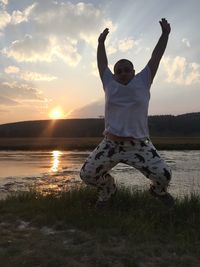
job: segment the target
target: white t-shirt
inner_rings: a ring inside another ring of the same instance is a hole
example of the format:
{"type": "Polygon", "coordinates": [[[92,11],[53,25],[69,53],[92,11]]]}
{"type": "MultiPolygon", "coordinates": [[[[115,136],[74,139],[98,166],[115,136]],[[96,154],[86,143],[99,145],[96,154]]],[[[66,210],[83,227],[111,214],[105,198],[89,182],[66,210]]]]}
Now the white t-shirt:
{"type": "Polygon", "coordinates": [[[148,108],[150,96],[151,76],[150,70],[147,65],[142,71],[135,75],[133,79],[126,85],[121,84],[115,80],[112,73],[108,67],[103,74],[103,86],[105,93],[105,129],[103,134],[111,133],[118,136],[128,137],[132,137],[137,139],[144,138],[149,136],[148,123],[148,108]]]}

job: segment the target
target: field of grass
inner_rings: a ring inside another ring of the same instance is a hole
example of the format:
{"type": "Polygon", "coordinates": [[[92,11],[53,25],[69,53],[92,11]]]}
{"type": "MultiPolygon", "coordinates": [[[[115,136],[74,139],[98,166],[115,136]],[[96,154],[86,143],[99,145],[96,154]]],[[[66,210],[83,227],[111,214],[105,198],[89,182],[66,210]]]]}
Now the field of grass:
{"type": "Polygon", "coordinates": [[[44,196],[35,191],[13,195],[4,200],[0,200],[0,264],[4,267],[109,267],[200,267],[200,196],[191,195],[182,199],[177,199],[174,209],[168,210],[146,192],[140,192],[121,187],[116,196],[112,199],[111,206],[102,212],[95,209],[96,191],[85,187],[76,187],[57,195],[50,195],[44,196]]]}
{"type": "MultiPolygon", "coordinates": [[[[0,138],[0,149],[3,150],[7,149],[18,150],[39,150],[37,149],[44,150],[54,149],[65,150],[71,150],[80,149],[78,150],[92,149],[96,147],[98,143],[102,140],[102,137],[87,137],[85,138],[0,138]]],[[[155,146],[159,149],[166,149],[173,150],[171,149],[180,150],[189,149],[191,150],[196,149],[200,149],[200,137],[195,137],[191,138],[187,137],[153,137],[152,140],[155,146]]]]}

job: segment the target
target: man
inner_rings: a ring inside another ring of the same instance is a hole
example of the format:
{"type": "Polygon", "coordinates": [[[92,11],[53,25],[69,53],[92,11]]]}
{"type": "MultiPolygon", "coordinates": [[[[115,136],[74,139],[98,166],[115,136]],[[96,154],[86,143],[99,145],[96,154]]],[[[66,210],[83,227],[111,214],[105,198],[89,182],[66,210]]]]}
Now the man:
{"type": "Polygon", "coordinates": [[[111,197],[116,191],[116,186],[113,177],[108,173],[117,163],[124,163],[133,166],[151,180],[149,192],[163,202],[166,206],[171,207],[174,205],[174,198],[167,192],[167,188],[171,179],[171,171],[169,167],[163,159],[159,155],[149,138],[148,123],[148,108],[150,96],[150,88],[158,68],[161,59],[166,47],[171,29],[167,20],[163,18],[160,22],[162,33],[148,63],[142,71],[135,75],[135,71],[132,62],[126,59],[122,59],[117,62],[114,67],[114,76],[108,67],[108,62],[105,47],[105,41],[109,31],[107,28],[100,34],[98,41],[97,60],[100,77],[102,81],[106,99],[105,108],[105,123],[104,138],[98,146],[89,156],[81,169],[80,176],[83,181],[87,184],[97,187],[99,194],[96,206],[103,207],[107,205],[111,197]]]}

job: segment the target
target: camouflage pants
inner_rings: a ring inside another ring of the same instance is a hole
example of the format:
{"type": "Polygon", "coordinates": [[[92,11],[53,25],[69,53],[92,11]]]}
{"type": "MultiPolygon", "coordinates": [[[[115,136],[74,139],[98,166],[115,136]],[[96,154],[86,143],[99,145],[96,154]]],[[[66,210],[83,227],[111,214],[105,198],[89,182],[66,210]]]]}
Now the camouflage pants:
{"type": "Polygon", "coordinates": [[[154,191],[158,194],[164,194],[171,179],[171,171],[169,167],[165,162],[159,155],[155,148],[149,139],[142,140],[126,141],[121,142],[109,140],[106,136],[102,141],[88,157],[85,162],[81,169],[80,174],[81,179],[87,184],[97,187],[99,194],[99,200],[108,200],[111,196],[116,190],[116,186],[113,177],[108,173],[112,168],[119,163],[124,163],[134,167],[151,180],[151,186],[154,191]]]}

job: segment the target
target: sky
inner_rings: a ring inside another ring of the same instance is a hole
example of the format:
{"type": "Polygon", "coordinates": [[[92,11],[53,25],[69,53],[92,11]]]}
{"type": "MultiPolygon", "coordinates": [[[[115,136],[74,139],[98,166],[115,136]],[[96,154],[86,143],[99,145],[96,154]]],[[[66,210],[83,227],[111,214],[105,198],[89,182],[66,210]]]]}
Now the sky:
{"type": "Polygon", "coordinates": [[[118,0],[113,1],[105,0],[71,1],[59,0],[55,1],[47,0],[0,0],[0,124],[19,121],[38,120],[43,120],[51,118],[97,118],[104,115],[105,96],[98,73],[96,61],[96,53],[98,36],[107,27],[110,31],[105,44],[110,69],[113,70],[114,63],[123,57],[132,61],[137,73],[145,67],[161,34],[161,28],[159,22],[160,18],[166,18],[171,26],[171,32],[166,50],[151,88],[151,98],[149,108],[149,115],[162,115],[167,114],[176,115],[200,111],[200,41],[199,26],[200,0],[128,0],[124,1],[118,0]]]}

